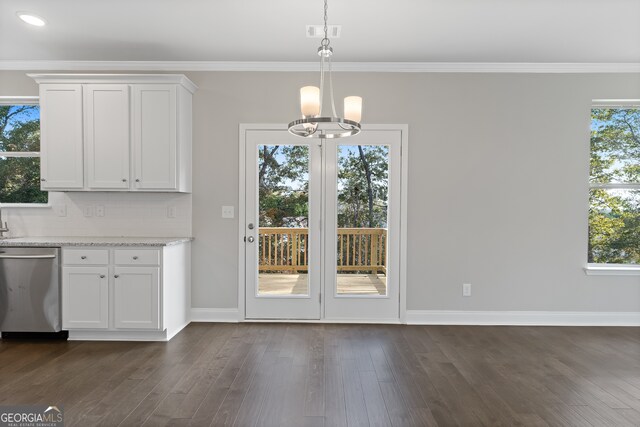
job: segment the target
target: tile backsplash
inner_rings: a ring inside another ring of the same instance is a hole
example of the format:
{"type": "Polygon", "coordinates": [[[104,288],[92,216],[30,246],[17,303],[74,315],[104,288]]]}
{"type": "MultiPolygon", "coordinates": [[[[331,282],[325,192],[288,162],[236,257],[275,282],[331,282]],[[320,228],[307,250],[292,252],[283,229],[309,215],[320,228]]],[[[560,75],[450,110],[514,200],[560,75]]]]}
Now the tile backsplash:
{"type": "Polygon", "coordinates": [[[3,221],[7,221],[10,231],[7,235],[12,237],[25,236],[106,236],[113,237],[128,236],[151,237],[192,237],[192,195],[180,193],[130,193],[108,192],[69,192],[65,193],[49,192],[50,207],[2,207],[3,221]],[[104,216],[98,216],[102,209],[104,216]]]}

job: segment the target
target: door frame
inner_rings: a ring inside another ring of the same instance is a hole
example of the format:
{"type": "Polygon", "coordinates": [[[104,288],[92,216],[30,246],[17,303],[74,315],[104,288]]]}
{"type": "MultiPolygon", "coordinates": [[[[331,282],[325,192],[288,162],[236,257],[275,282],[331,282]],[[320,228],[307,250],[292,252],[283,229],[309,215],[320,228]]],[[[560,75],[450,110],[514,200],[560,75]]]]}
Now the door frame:
{"type": "MultiPolygon", "coordinates": [[[[296,320],[284,319],[280,320],[264,319],[265,322],[325,323],[406,323],[407,265],[407,227],[408,139],[408,124],[368,124],[364,126],[364,130],[393,130],[401,132],[400,222],[399,267],[399,302],[400,306],[399,315],[399,321],[390,322],[382,320],[378,321],[370,319],[326,320],[324,316],[324,308],[325,298],[322,298],[321,307],[321,318],[317,320],[296,320]]],[[[239,128],[239,154],[238,163],[239,167],[238,208],[237,212],[238,228],[238,322],[246,322],[245,279],[246,266],[244,241],[246,226],[245,222],[246,204],[246,181],[245,177],[246,169],[246,132],[252,130],[288,130],[285,124],[240,123],[239,128]]],[[[252,318],[252,322],[261,321],[252,318]]]]}

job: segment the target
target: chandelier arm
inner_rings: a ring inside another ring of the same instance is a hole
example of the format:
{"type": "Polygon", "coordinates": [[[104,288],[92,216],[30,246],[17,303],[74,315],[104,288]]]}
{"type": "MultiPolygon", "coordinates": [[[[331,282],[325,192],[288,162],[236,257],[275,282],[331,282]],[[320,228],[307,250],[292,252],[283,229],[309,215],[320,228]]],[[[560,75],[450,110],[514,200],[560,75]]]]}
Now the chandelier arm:
{"type": "Polygon", "coordinates": [[[334,99],[334,95],[332,81],[332,61],[330,56],[328,59],[328,67],[329,81],[330,97],[333,116],[334,117],[338,117],[336,111],[334,99]]]}
{"type": "Polygon", "coordinates": [[[325,73],[324,66],[324,60],[325,60],[324,56],[321,56],[320,67],[320,94],[319,101],[320,105],[319,112],[319,116],[322,116],[323,103],[324,97],[324,77],[325,73]]]}
{"type": "Polygon", "coordinates": [[[288,131],[294,135],[307,138],[320,138],[331,139],[347,137],[358,134],[361,130],[361,125],[357,122],[351,120],[333,117],[317,117],[296,120],[288,124],[288,131]],[[344,131],[337,131],[334,125],[339,125],[344,131]],[[313,124],[313,128],[308,126],[313,124]]]}

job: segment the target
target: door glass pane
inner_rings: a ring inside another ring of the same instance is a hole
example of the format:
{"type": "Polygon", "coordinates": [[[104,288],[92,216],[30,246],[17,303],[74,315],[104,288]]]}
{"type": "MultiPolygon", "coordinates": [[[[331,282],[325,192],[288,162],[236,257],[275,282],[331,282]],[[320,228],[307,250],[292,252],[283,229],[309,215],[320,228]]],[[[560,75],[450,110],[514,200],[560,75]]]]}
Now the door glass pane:
{"type": "Polygon", "coordinates": [[[387,295],[387,233],[389,174],[389,147],[377,145],[343,146],[338,145],[338,149],[337,234],[337,295],[387,295]]]}
{"type": "Polygon", "coordinates": [[[259,145],[258,151],[259,218],[258,249],[258,295],[273,296],[309,295],[308,267],[309,261],[309,235],[308,231],[309,191],[309,146],[291,145],[259,145]]]}

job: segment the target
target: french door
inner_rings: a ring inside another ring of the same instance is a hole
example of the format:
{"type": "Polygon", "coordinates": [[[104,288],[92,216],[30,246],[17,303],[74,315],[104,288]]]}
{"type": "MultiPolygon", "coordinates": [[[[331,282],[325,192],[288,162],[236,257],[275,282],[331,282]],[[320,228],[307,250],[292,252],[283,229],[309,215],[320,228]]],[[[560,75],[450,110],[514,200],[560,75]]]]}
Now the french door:
{"type": "Polygon", "coordinates": [[[345,139],[304,139],[290,135],[286,130],[247,130],[245,134],[245,211],[243,240],[245,261],[245,313],[247,319],[321,319],[341,321],[397,321],[399,317],[400,273],[401,142],[402,136],[400,130],[366,130],[356,136],[345,139]]]}

